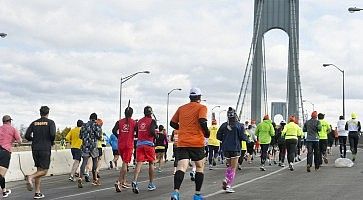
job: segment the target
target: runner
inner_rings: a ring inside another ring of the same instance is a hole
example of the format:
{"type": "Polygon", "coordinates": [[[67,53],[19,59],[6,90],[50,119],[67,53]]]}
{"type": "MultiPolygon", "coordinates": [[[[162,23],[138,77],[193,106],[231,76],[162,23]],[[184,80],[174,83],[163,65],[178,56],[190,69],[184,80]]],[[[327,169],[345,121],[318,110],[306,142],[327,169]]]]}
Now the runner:
{"type": "Polygon", "coordinates": [[[126,177],[128,164],[131,162],[132,152],[133,154],[134,133],[135,133],[137,129],[137,125],[136,121],[132,119],[133,111],[132,107],[127,107],[124,112],[125,116],[125,118],[121,119],[115,123],[115,125],[113,129],[112,130],[113,135],[117,136],[118,140],[118,151],[120,155],[123,162],[122,161],[122,166],[120,170],[120,174],[118,179],[115,183],[115,186],[116,192],[121,192],[121,188],[130,188],[130,184],[127,184],[126,177]]]}
{"type": "Polygon", "coordinates": [[[293,115],[289,117],[289,122],[284,128],[282,132],[282,135],[285,139],[286,148],[287,152],[287,159],[289,164],[289,168],[292,172],[294,169],[293,164],[297,145],[298,137],[302,135],[302,131],[300,127],[294,122],[298,121],[296,120],[294,115],[293,115]]]}
{"type": "MultiPolygon", "coordinates": [[[[99,180],[100,178],[99,172],[100,170],[102,157],[104,156],[103,153],[103,147],[107,147],[106,146],[107,137],[105,133],[101,132],[101,137],[97,142],[97,147],[99,155],[98,154],[97,160],[96,175],[99,180]]],[[[96,124],[102,128],[103,124],[103,123],[102,119],[97,119],[96,122],[96,124]]]]}
{"type": "Polygon", "coordinates": [[[360,121],[357,120],[357,115],[356,113],[352,113],[351,116],[352,119],[346,122],[345,129],[346,130],[348,131],[349,139],[350,149],[352,153],[352,161],[354,162],[356,158],[358,142],[359,140],[359,134],[361,130],[361,126],[360,121]]]}
{"type": "Polygon", "coordinates": [[[311,115],[311,119],[310,119],[306,122],[305,123],[303,129],[304,132],[307,132],[306,139],[306,146],[308,150],[307,157],[307,172],[311,172],[311,168],[313,159],[314,158],[315,171],[316,169],[317,171],[320,167],[320,159],[319,140],[319,136],[318,132],[321,130],[321,126],[320,121],[317,120],[317,115],[318,115],[316,111],[313,111],[311,115]]]}
{"type": "Polygon", "coordinates": [[[286,137],[282,136],[282,131],[284,128],[286,124],[286,123],[283,119],[280,123],[280,125],[276,132],[276,138],[278,143],[279,153],[279,163],[278,165],[282,167],[285,167],[284,162],[286,154],[286,149],[285,138],[286,137]]]}
{"type": "Polygon", "coordinates": [[[348,134],[348,133],[345,129],[345,123],[344,116],[340,116],[339,119],[339,121],[337,123],[337,129],[336,127],[338,134],[340,149],[340,157],[342,158],[346,158],[346,145],[348,134]]]}
{"type": "Polygon", "coordinates": [[[156,134],[154,130],[158,128],[155,120],[151,117],[153,113],[152,109],[149,105],[144,108],[144,113],[145,117],[141,118],[138,122],[138,137],[136,153],[137,157],[136,158],[137,162],[136,167],[134,171],[134,179],[132,183],[132,189],[135,194],[139,193],[138,183],[137,182],[140,171],[143,163],[148,161],[149,167],[149,179],[148,190],[151,191],[155,190],[157,188],[153,182],[154,178],[154,168],[155,156],[154,141],[156,134]]]}
{"type": "Polygon", "coordinates": [[[51,148],[54,143],[56,128],[54,121],[48,118],[49,112],[49,108],[46,106],[42,106],[40,109],[40,114],[41,118],[31,123],[26,132],[25,137],[28,141],[32,141],[32,152],[33,158],[37,171],[31,175],[26,175],[25,178],[28,190],[31,191],[33,190],[33,179],[35,184],[35,190],[34,199],[41,199],[45,197],[45,196],[40,190],[41,177],[45,176],[47,174],[50,164],[51,152],[51,148]]]}
{"type": "Polygon", "coordinates": [[[180,198],[179,190],[184,178],[184,175],[188,167],[189,158],[190,159],[195,162],[196,166],[195,181],[195,193],[193,197],[194,200],[198,200],[202,199],[201,190],[204,178],[204,164],[205,160],[204,155],[204,138],[209,138],[210,133],[207,124],[207,107],[201,104],[201,90],[198,88],[191,88],[189,97],[191,102],[178,108],[178,109],[170,121],[170,126],[179,131],[178,134],[178,149],[177,147],[178,163],[177,170],[174,177],[174,191],[171,195],[171,200],[179,200],[180,198]]]}
{"type": "Polygon", "coordinates": [[[73,163],[69,179],[71,181],[75,181],[74,176],[75,178],[75,174],[79,166],[81,159],[82,153],[81,149],[82,141],[79,137],[80,133],[80,130],[83,124],[83,122],[82,120],[78,120],[77,123],[77,127],[74,128],[70,130],[66,136],[66,140],[71,143],[71,151],[73,159],[73,163]]]}
{"type": "Polygon", "coordinates": [[[216,167],[216,160],[218,156],[218,152],[220,144],[220,141],[216,138],[218,129],[217,122],[215,119],[213,119],[211,124],[212,124],[210,128],[209,127],[210,134],[210,138],[209,136],[208,143],[209,155],[208,160],[209,166],[209,170],[212,170],[215,165],[216,167]]]}
{"type": "Polygon", "coordinates": [[[161,168],[162,164],[163,166],[164,160],[165,155],[166,147],[168,143],[165,133],[163,132],[164,128],[164,126],[163,125],[159,125],[159,130],[156,136],[155,140],[155,144],[156,162],[154,162],[159,164],[157,173],[161,173],[162,172],[161,168]]]}
{"type": "Polygon", "coordinates": [[[256,129],[255,135],[257,136],[261,146],[261,164],[260,169],[261,171],[265,171],[265,163],[268,155],[267,150],[268,152],[269,145],[271,141],[271,136],[273,136],[276,134],[275,133],[271,120],[270,120],[268,115],[265,115],[263,119],[263,122],[259,123],[256,129]]]}
{"type": "Polygon", "coordinates": [[[217,133],[217,139],[223,142],[221,147],[225,155],[229,167],[225,170],[225,177],[222,184],[222,188],[228,193],[236,192],[232,189],[232,185],[234,181],[237,165],[238,167],[238,160],[241,155],[241,142],[249,140],[245,134],[244,135],[245,130],[242,124],[237,121],[237,115],[234,109],[229,106],[227,113],[228,121],[222,124],[217,133]]]}
{"type": "Polygon", "coordinates": [[[2,197],[5,198],[7,197],[11,194],[11,190],[6,188],[5,185],[6,182],[5,177],[7,171],[9,167],[11,156],[12,146],[15,141],[20,144],[22,143],[22,140],[18,131],[13,127],[11,123],[12,119],[9,115],[4,115],[2,118],[3,125],[1,126],[0,127],[0,184],[2,191],[2,197]]]}
{"type": "Polygon", "coordinates": [[[109,168],[111,169],[115,168],[117,170],[118,161],[119,157],[118,144],[118,139],[116,135],[115,134],[111,134],[109,138],[108,142],[110,145],[112,149],[113,155],[113,160],[109,161],[109,166],[110,164],[109,168]]]}
{"type": "Polygon", "coordinates": [[[92,113],[89,118],[89,121],[81,127],[80,135],[80,139],[82,139],[82,162],[80,170],[80,175],[78,181],[78,188],[83,188],[83,185],[82,180],[85,170],[87,164],[90,157],[92,158],[92,172],[93,180],[92,185],[99,186],[100,184],[99,180],[97,177],[96,171],[98,158],[99,156],[99,152],[97,148],[97,142],[101,139],[102,131],[101,127],[100,125],[96,123],[97,118],[97,114],[96,113],[92,113]]]}
{"type": "Polygon", "coordinates": [[[247,142],[247,153],[248,157],[247,160],[249,164],[252,164],[253,156],[254,152],[254,148],[255,142],[257,139],[252,130],[252,125],[248,125],[248,127],[245,132],[249,139],[249,142],[247,142]]]}
{"type": "Polygon", "coordinates": [[[318,120],[319,120],[322,127],[320,131],[319,132],[319,140],[320,158],[320,165],[322,165],[322,161],[324,160],[324,164],[328,164],[327,153],[328,139],[328,135],[330,132],[330,124],[325,120],[324,119],[324,114],[320,113],[318,115],[318,120]]]}

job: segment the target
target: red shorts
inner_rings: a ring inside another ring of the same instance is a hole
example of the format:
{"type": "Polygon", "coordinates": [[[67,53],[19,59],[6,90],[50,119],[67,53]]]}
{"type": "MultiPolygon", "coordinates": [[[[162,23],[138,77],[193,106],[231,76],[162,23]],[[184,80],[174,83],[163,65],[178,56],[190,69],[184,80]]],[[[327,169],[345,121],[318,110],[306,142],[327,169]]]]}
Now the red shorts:
{"type": "Polygon", "coordinates": [[[133,153],[133,149],[131,148],[124,148],[122,149],[118,149],[119,153],[119,154],[121,157],[122,161],[126,163],[130,163],[131,162],[131,158],[133,153]]]}
{"type": "Polygon", "coordinates": [[[136,158],[137,162],[151,162],[155,161],[156,158],[155,153],[155,148],[150,146],[144,145],[137,147],[136,154],[136,158]]]}

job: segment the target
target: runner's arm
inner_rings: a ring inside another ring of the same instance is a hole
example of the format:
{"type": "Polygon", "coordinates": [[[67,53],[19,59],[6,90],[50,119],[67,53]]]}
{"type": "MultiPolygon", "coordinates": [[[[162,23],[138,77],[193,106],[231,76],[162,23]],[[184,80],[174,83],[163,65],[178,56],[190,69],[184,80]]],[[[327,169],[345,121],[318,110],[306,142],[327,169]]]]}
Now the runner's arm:
{"type": "Polygon", "coordinates": [[[118,136],[117,132],[119,128],[119,121],[117,121],[114,126],[112,130],[112,132],[116,137],[117,139],[118,137],[118,136]]]}
{"type": "Polygon", "coordinates": [[[209,138],[210,134],[210,132],[207,125],[207,119],[203,118],[200,118],[199,121],[201,128],[202,126],[202,130],[204,134],[205,139],[206,138],[209,138]]]}

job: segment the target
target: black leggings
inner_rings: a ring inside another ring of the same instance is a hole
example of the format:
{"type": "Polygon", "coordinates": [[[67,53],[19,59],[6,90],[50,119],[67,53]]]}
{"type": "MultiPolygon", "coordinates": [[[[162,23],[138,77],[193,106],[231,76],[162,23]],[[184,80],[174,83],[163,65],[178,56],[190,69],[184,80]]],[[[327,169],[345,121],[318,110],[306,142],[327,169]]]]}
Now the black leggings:
{"type": "Polygon", "coordinates": [[[294,161],[297,145],[297,139],[286,139],[285,142],[286,143],[287,157],[288,163],[293,163],[294,161]]]}
{"type": "Polygon", "coordinates": [[[213,159],[217,158],[218,156],[219,146],[208,145],[209,152],[208,159],[209,165],[212,165],[213,161],[213,159]]]}
{"type": "Polygon", "coordinates": [[[346,156],[346,148],[347,136],[339,136],[340,153],[342,156],[343,154],[344,159],[346,156]]]}
{"type": "Polygon", "coordinates": [[[354,132],[356,131],[352,132],[349,132],[349,142],[351,151],[353,155],[357,154],[357,149],[359,138],[358,132],[354,132]]]}
{"type": "Polygon", "coordinates": [[[285,142],[281,142],[278,144],[279,152],[279,162],[280,160],[283,164],[284,163],[286,152],[286,146],[285,142]]]}
{"type": "Polygon", "coordinates": [[[259,145],[261,146],[261,164],[264,165],[267,158],[267,153],[268,155],[267,151],[268,153],[269,144],[263,144],[259,145]]]}

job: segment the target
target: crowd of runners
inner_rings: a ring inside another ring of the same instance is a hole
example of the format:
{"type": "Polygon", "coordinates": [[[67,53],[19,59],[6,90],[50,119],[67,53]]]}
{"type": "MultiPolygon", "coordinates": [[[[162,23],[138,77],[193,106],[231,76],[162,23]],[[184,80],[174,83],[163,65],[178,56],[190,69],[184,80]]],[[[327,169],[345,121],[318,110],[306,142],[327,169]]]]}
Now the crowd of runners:
{"type": "MultiPolygon", "coordinates": [[[[207,121],[207,107],[200,103],[202,94],[200,88],[191,88],[189,96],[190,102],[179,107],[173,116],[169,125],[174,129],[169,139],[163,125],[158,126],[151,107],[146,105],[143,112],[145,117],[136,120],[132,117],[134,112],[130,105],[124,110],[124,117],[116,122],[112,130],[112,134],[107,141],[111,146],[114,158],[109,161],[109,168],[118,168],[118,160],[122,159],[122,165],[119,169],[119,175],[115,180],[114,186],[116,192],[121,192],[130,188],[136,195],[140,192],[138,179],[142,166],[146,163],[148,167],[149,182],[147,189],[151,191],[158,189],[155,180],[155,169],[161,174],[165,160],[169,141],[173,143],[174,171],[174,189],[171,193],[171,200],[180,200],[180,190],[186,173],[191,166],[190,177],[195,183],[194,200],[204,199],[201,193],[204,177],[204,168],[207,163],[209,170],[213,170],[217,164],[226,164],[224,175],[221,179],[221,187],[228,193],[236,192],[232,188],[238,170],[242,170],[242,164],[245,160],[249,164],[260,155],[260,171],[266,171],[269,165],[288,166],[289,170],[294,171],[294,163],[301,160],[301,154],[307,150],[307,158],[306,171],[310,173],[312,167],[318,170],[323,163],[328,164],[327,156],[331,151],[332,145],[340,145],[340,158],[346,158],[347,152],[346,144],[348,139],[352,155],[351,159],[355,162],[361,125],[355,113],[351,113],[351,119],[347,121],[341,115],[334,129],[325,119],[324,113],[311,112],[311,118],[300,126],[295,116],[289,116],[287,122],[283,120],[276,124],[270,119],[269,115],[265,115],[260,123],[253,121],[240,122],[235,110],[230,106],[227,111],[227,121],[219,125],[213,116],[209,128],[207,121]],[[130,180],[126,177],[128,173],[133,175],[130,180]],[[130,165],[134,165],[134,172],[129,169],[130,165]]],[[[65,139],[70,143],[72,156],[74,161],[70,171],[69,181],[75,182],[75,187],[83,188],[86,182],[90,182],[94,187],[102,184],[99,169],[106,138],[102,130],[103,121],[93,112],[86,123],[81,120],[77,120],[77,126],[68,133],[65,139]]],[[[50,165],[51,148],[54,144],[56,129],[54,121],[48,118],[50,108],[43,105],[40,109],[40,118],[31,123],[25,134],[25,139],[32,142],[32,151],[36,172],[25,176],[26,188],[30,191],[35,191],[33,199],[41,199],[46,196],[41,192],[41,177],[46,175],[50,165]]],[[[5,175],[9,165],[11,154],[11,148],[14,142],[22,143],[19,132],[11,124],[12,119],[8,114],[2,117],[3,124],[0,128],[0,184],[4,198],[11,194],[11,190],[5,187],[5,175]]]]}

